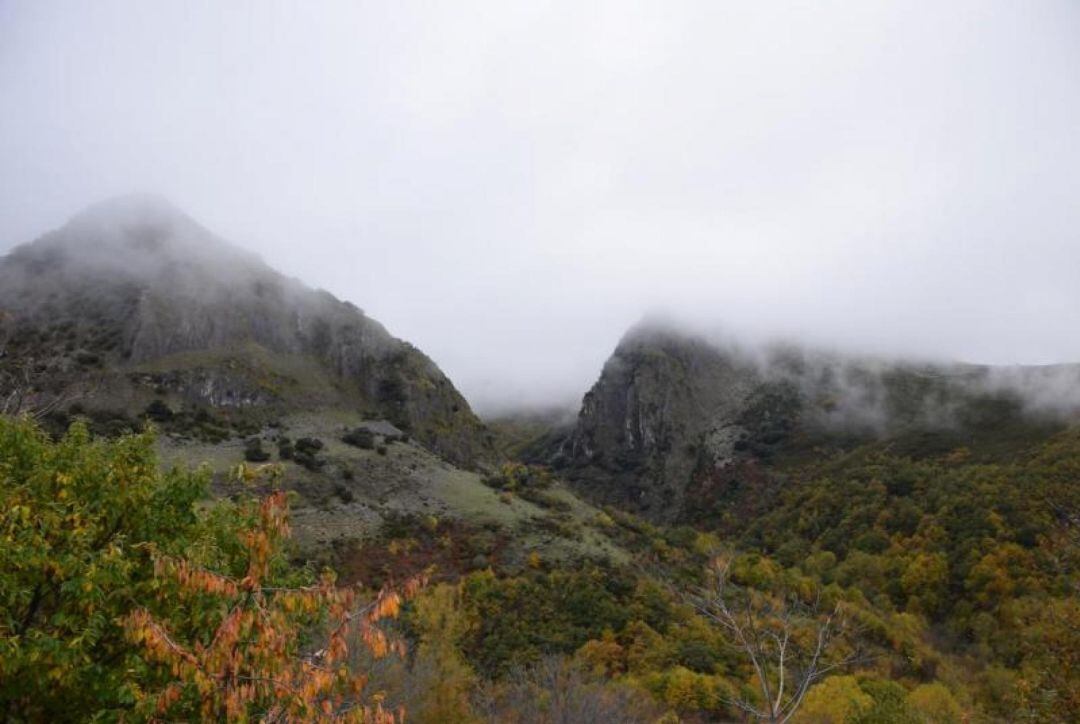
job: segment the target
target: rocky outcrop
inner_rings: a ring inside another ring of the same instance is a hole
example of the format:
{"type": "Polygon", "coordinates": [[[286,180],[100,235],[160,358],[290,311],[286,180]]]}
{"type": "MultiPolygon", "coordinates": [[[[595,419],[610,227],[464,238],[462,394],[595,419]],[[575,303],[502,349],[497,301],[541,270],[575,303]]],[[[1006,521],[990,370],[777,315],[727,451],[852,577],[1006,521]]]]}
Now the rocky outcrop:
{"type": "MultiPolygon", "coordinates": [[[[450,381],[428,357],[408,343],[395,338],[356,307],[274,271],[256,257],[220,239],[162,199],[142,196],[117,199],[89,208],[60,229],[12,251],[0,261],[0,332],[7,366],[29,363],[38,373],[38,385],[62,386],[86,375],[151,370],[167,382],[160,386],[182,396],[198,398],[212,406],[359,407],[409,430],[420,441],[457,464],[472,465],[492,452],[483,427],[450,381]],[[305,377],[319,377],[316,392],[305,377]]],[[[116,398],[118,382],[112,378],[104,387],[116,398]]]]}
{"type": "Polygon", "coordinates": [[[1037,368],[926,364],[833,354],[777,344],[751,350],[647,322],[630,330],[622,339],[592,389],[584,397],[575,427],[555,446],[546,447],[546,458],[588,495],[600,501],[624,506],[662,522],[691,519],[701,489],[773,463],[776,459],[826,447],[842,448],[861,442],[887,438],[895,449],[913,454],[944,454],[981,436],[1016,437],[1017,425],[1055,425],[1080,411],[1080,367],[1073,365],[1037,368]]]}
{"type": "Polygon", "coordinates": [[[675,518],[683,505],[687,482],[704,455],[720,460],[732,454],[739,435],[737,419],[760,380],[750,363],[700,340],[646,324],[632,329],[619,344],[593,388],[585,395],[576,427],[560,448],[555,461],[592,495],[604,501],[627,505],[657,519],[675,518]]]}

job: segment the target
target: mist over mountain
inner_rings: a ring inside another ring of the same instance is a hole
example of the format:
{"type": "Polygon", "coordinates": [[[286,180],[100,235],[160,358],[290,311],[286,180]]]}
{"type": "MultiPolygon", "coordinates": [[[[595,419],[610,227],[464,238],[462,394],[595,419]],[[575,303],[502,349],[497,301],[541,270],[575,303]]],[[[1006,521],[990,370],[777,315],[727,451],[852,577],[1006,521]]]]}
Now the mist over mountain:
{"type": "Polygon", "coordinates": [[[0,0],[0,719],[4,722],[363,722],[367,724],[991,724],[1080,722],[1080,20],[1078,0],[568,2],[0,0]]]}
{"type": "Polygon", "coordinates": [[[1056,429],[1080,416],[1080,364],[1000,367],[851,354],[780,342],[741,343],[732,337],[706,334],[668,320],[647,320],[627,331],[590,391],[585,395],[577,421],[557,443],[558,434],[537,444],[537,449],[599,499],[628,504],[660,520],[677,519],[686,512],[688,491],[703,477],[748,460],[766,461],[814,448],[839,448],[873,440],[933,439],[933,451],[940,453],[991,438],[1023,437],[1017,427],[1056,429]]]}
{"type": "Polygon", "coordinates": [[[455,387],[428,357],[411,345],[396,338],[355,306],[272,270],[256,256],[221,240],[159,196],[118,197],[90,207],[61,228],[14,250],[0,261],[0,336],[9,389],[21,385],[42,404],[59,399],[77,400],[84,407],[139,413],[155,397],[171,396],[186,404],[203,404],[264,421],[291,409],[349,408],[389,419],[454,462],[472,466],[490,450],[481,425],[455,387]]]}

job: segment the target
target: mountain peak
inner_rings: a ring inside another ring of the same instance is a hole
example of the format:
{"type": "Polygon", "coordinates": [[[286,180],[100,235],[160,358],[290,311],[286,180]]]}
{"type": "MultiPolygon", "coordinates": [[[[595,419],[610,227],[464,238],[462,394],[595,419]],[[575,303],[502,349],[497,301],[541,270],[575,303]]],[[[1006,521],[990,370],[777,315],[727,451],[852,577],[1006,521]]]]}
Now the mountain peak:
{"type": "Polygon", "coordinates": [[[303,410],[340,408],[368,410],[407,427],[417,439],[454,461],[472,464],[487,448],[479,423],[462,397],[432,361],[353,306],[281,274],[250,253],[225,242],[160,196],[134,195],[110,199],[87,208],[64,225],[0,259],[0,348],[8,362],[40,367],[49,388],[85,398],[86,359],[105,382],[97,385],[100,406],[138,413],[156,388],[169,389],[177,406],[241,407],[256,419],[303,410]],[[138,380],[152,373],[157,381],[146,390],[138,380]]]}
{"type": "Polygon", "coordinates": [[[186,214],[168,199],[159,193],[137,192],[107,198],[90,205],[75,215],[74,219],[101,217],[112,219],[124,218],[148,220],[153,219],[183,218],[191,220],[186,214]]]}
{"type": "Polygon", "coordinates": [[[114,275],[143,282],[154,282],[183,274],[230,282],[238,277],[249,277],[273,273],[257,255],[237,247],[215,235],[165,198],[154,194],[132,194],[112,198],[93,204],[75,215],[62,227],[32,242],[15,248],[7,258],[10,263],[31,272],[67,272],[82,276],[114,275]]]}

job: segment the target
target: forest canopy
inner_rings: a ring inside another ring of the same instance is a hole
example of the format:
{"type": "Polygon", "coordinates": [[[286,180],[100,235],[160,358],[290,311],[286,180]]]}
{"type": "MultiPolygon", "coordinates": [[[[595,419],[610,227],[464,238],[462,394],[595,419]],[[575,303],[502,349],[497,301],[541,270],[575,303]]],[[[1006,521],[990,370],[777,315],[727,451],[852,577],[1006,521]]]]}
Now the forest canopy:
{"type": "MultiPolygon", "coordinates": [[[[537,555],[518,572],[393,569],[379,588],[336,584],[334,575],[290,556],[287,495],[273,490],[275,467],[242,466],[235,472],[272,492],[219,499],[208,497],[208,472],[160,468],[151,432],[96,440],[80,421],[54,439],[28,419],[0,418],[0,701],[11,720],[146,719],[151,717],[389,721],[580,721],[721,721],[751,719],[821,722],[937,722],[1068,719],[1079,707],[1080,607],[1075,486],[1080,458],[1080,435],[1067,431],[1011,462],[977,462],[967,453],[913,459],[868,446],[786,471],[786,485],[758,516],[726,520],[712,530],[659,526],[609,508],[601,525],[634,556],[633,564],[596,560],[556,566],[537,555]],[[723,589],[710,588],[722,563],[723,589]],[[788,659],[776,659],[783,640],[788,659]],[[823,630],[828,641],[814,653],[823,630]]],[[[399,521],[367,550],[420,547],[424,524],[399,521]]],[[[515,480],[547,475],[517,467],[515,480]]],[[[465,527],[440,536],[475,535],[465,527]]]]}

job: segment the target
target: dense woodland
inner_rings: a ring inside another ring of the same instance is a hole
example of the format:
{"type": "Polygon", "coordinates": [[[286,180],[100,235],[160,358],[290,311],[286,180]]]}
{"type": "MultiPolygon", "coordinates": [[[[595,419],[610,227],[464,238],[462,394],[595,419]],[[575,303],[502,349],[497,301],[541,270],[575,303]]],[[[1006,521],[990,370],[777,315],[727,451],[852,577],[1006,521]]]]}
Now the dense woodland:
{"type": "MultiPolygon", "coordinates": [[[[723,518],[719,527],[660,527],[610,508],[595,523],[634,555],[630,562],[591,560],[553,566],[537,553],[521,571],[455,570],[452,557],[419,556],[424,549],[466,547],[476,530],[429,520],[396,519],[361,552],[373,564],[335,572],[297,563],[290,555],[287,495],[254,492],[274,488],[275,465],[238,467],[234,474],[252,491],[225,501],[208,497],[208,472],[159,469],[152,431],[98,440],[78,421],[63,436],[51,437],[28,418],[0,418],[0,702],[11,721],[126,720],[164,719],[555,722],[566,721],[727,721],[878,722],[1069,721],[1080,708],[1080,552],[1077,517],[1080,433],[1067,430],[1004,462],[986,462],[965,448],[925,458],[897,455],[868,445],[784,470],[784,485],[755,516],[723,518]]],[[[489,481],[506,495],[542,496],[548,472],[511,463],[489,481]]]]}

